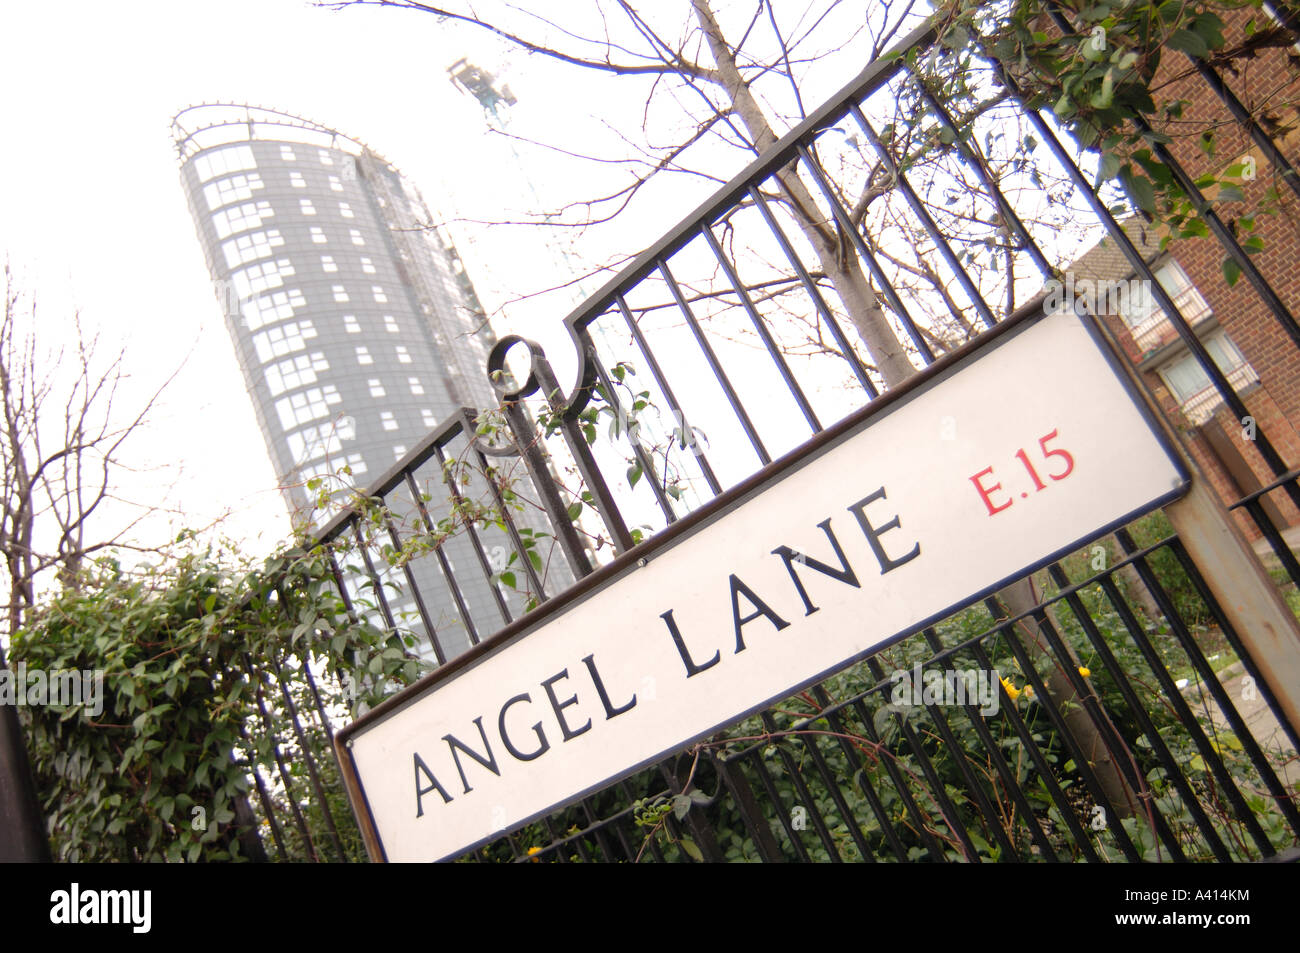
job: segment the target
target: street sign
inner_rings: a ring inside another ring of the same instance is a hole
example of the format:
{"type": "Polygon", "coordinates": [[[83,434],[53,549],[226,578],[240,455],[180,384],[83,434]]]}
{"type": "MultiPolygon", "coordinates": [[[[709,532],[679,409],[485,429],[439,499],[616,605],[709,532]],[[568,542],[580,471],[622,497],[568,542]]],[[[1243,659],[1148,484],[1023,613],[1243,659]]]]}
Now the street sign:
{"type": "Polygon", "coordinates": [[[397,861],[448,859],[668,755],[938,619],[1186,491],[1188,476],[1088,320],[1063,312],[1001,325],[978,346],[936,366],[756,475],[680,525],[675,525],[339,733],[338,745],[351,796],[374,857],[397,861]]]}

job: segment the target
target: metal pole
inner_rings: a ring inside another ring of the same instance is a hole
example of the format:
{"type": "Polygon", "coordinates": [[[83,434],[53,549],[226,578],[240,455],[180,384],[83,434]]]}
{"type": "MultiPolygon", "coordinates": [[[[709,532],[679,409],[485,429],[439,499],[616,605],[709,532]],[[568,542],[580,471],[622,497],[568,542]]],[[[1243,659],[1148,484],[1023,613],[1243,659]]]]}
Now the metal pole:
{"type": "MultiPolygon", "coordinates": [[[[0,704],[0,863],[21,862],[50,862],[51,858],[42,815],[15,705],[0,704]]],[[[0,671],[7,668],[4,652],[0,647],[0,671]]]]}

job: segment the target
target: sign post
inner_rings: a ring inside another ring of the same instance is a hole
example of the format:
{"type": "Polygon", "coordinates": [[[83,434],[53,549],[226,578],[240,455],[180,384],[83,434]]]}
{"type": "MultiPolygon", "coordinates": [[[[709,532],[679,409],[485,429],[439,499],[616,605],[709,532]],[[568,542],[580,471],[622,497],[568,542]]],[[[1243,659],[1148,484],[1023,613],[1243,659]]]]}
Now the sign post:
{"type": "Polygon", "coordinates": [[[350,793],[373,858],[404,861],[449,859],[654,762],[894,642],[1185,492],[1188,472],[1092,325],[1063,311],[1009,322],[849,418],[392,699],[341,732],[336,742],[350,793]]]}

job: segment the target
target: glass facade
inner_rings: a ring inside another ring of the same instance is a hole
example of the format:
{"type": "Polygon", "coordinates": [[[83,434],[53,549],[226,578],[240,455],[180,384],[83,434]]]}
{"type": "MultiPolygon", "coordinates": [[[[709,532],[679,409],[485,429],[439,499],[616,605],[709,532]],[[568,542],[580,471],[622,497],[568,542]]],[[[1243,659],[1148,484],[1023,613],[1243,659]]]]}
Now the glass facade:
{"type": "MultiPolygon", "coordinates": [[[[299,117],[245,106],[200,106],[181,112],[174,124],[182,182],[266,444],[290,509],[305,514],[316,496],[307,484],[319,477],[367,487],[459,407],[484,409],[497,403],[486,376],[486,355],[494,340],[452,243],[429,225],[433,219],[416,190],[390,164],[359,142],[299,117]]],[[[490,606],[494,597],[485,581],[480,592],[465,593],[471,609],[490,606]]],[[[468,638],[439,633],[448,656],[468,646],[468,638]]]]}

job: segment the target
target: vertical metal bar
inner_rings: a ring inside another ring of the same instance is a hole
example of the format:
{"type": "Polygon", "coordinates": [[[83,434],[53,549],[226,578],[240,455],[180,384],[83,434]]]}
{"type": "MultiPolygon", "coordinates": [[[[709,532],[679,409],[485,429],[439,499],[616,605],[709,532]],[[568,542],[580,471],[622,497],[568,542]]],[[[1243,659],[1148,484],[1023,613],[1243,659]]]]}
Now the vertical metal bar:
{"type": "Polygon", "coordinates": [[[714,760],[723,784],[731,795],[751,840],[763,862],[782,862],[784,858],[767,822],[763,816],[742,768],[738,767],[731,758],[719,754],[714,760]]]}
{"type": "Polygon", "coordinates": [[[870,400],[878,397],[879,391],[871,380],[839,323],[784,232],[781,228],[757,185],[751,185],[747,192],[779,246],[799,278],[821,319],[826,322],[837,344],[859,383],[867,392],[870,400]]]}
{"type": "Polygon", "coordinates": [[[629,442],[636,460],[649,484],[656,501],[668,524],[676,521],[677,517],[667,494],[659,484],[657,468],[641,443],[635,424],[624,426],[623,422],[631,419],[617,393],[614,382],[593,348],[590,357],[601,387],[605,392],[620,424],[620,430],[629,442]]]}
{"type": "MultiPolygon", "coordinates": [[[[280,664],[273,654],[269,659],[281,691],[309,778],[310,784],[319,804],[329,838],[340,860],[347,860],[325,793],[310,746],[302,727],[298,714],[297,707],[289,691],[280,664]]],[[[244,653],[245,664],[251,669],[252,663],[248,655],[244,653]]]]}
{"type": "Polygon", "coordinates": [[[761,464],[765,465],[771,462],[771,458],[728,377],[685,298],[666,261],[662,259],[657,262],[657,268],[664,279],[687,325],[691,331],[714,376],[761,464]]]}
{"type": "Polygon", "coordinates": [[[285,798],[288,803],[297,828],[303,840],[304,849],[312,862],[320,862],[321,859],[293,792],[293,786],[283,760],[273,724],[265,706],[263,688],[260,670],[249,667],[249,673],[255,684],[255,698],[261,717],[264,729],[271,740],[271,749],[285,793],[285,798]]]}
{"type": "MultiPolygon", "coordinates": [[[[471,522],[468,527],[468,532],[474,553],[488,590],[492,593],[503,623],[508,625],[513,619],[506,602],[499,590],[492,582],[493,571],[477,531],[471,522]]],[[[420,517],[429,533],[434,533],[434,525],[412,473],[406,472],[405,477],[408,489],[415,500],[420,517]]],[[[454,481],[449,480],[444,483],[456,505],[460,505],[464,500],[454,481]]],[[[436,457],[441,465],[445,462],[442,455],[439,451],[436,457]]]]}
{"type": "MultiPolygon", "coordinates": [[[[1021,748],[1031,760],[1053,804],[1075,843],[1088,862],[1095,863],[1101,860],[1066,796],[1027,725],[1016,707],[1004,690],[1001,695],[1000,708],[1021,743],[1021,748]]],[[[969,647],[979,665],[989,671],[995,671],[992,661],[981,643],[977,641],[969,647]]],[[[1006,625],[998,625],[993,631],[1006,635],[1006,625]]],[[[996,619],[1000,613],[993,612],[991,617],[996,619]]]]}
{"type": "MultiPolygon", "coordinates": [[[[1132,713],[1167,777],[1178,791],[1194,822],[1218,861],[1227,862],[1233,859],[1196,795],[1133,688],[1127,672],[1115,657],[1076,592],[1072,592],[1064,597],[1088,638],[1091,645],[1101,658],[1105,670],[1111,674],[1122,697],[1132,713]]],[[[1114,571],[1110,570],[1098,578],[1114,606],[1119,592],[1113,586],[1114,571]]],[[[1049,573],[1059,588],[1068,589],[1072,585],[1058,562],[1049,567],[1049,573]]],[[[1134,630],[1129,621],[1136,623],[1130,610],[1120,616],[1131,636],[1134,630]]]]}
{"type": "Polygon", "coordinates": [[[657,386],[663,394],[681,428],[684,439],[690,439],[692,452],[695,457],[704,478],[714,496],[721,495],[722,488],[704,452],[695,448],[694,442],[682,405],[677,399],[653,351],[633,316],[621,292],[616,297],[617,306],[638,348],[646,358],[657,386]]]}
{"type": "MultiPolygon", "coordinates": [[[[784,804],[763,758],[762,746],[750,748],[748,755],[753,763],[760,782],[769,801],[773,806],[777,818],[785,831],[788,840],[799,860],[805,863],[812,861],[797,831],[793,828],[790,813],[784,804]]],[[[775,739],[771,743],[779,749],[782,739],[775,739]]]]}
{"type": "MultiPolygon", "coordinates": [[[[360,554],[365,565],[366,574],[373,588],[381,614],[389,630],[396,631],[397,625],[383,589],[383,583],[376,571],[369,554],[368,547],[361,532],[359,521],[354,521],[352,525],[354,537],[358,545],[360,554]]],[[[430,639],[441,663],[446,661],[431,630],[430,639]]]]}
{"type": "MultiPolygon", "coordinates": [[[[1175,711],[1190,738],[1257,846],[1267,855],[1276,852],[1239,792],[1230,774],[1177,687],[1159,655],[1134,620],[1134,625],[1139,631],[1130,630],[1131,635],[1158,680],[1167,701],[1175,711]]],[[[1193,641],[1180,617],[1144,559],[1138,559],[1133,562],[1143,582],[1151,592],[1189,660],[1194,660],[1189,648],[1193,641]]],[[[1227,706],[1223,709],[1235,726],[1242,722],[1225,698],[1227,706]]],[[[1208,680],[1212,689],[1219,686],[1212,672],[1208,680]]],[[[1123,546],[1124,541],[1121,530],[1116,533],[1123,546]]],[[[1245,738],[1250,738],[1249,731],[1244,731],[1245,738]]]]}
{"type": "MultiPolygon", "coordinates": [[[[1189,633],[1189,643],[1185,648],[1200,678],[1204,681],[1241,741],[1244,749],[1273,796],[1278,799],[1293,828],[1300,834],[1300,813],[1294,803],[1294,795],[1286,792],[1246,723],[1239,713],[1189,633]]],[[[1200,572],[1178,539],[1170,542],[1170,547],[1202,599],[1210,609],[1220,630],[1233,646],[1244,666],[1256,681],[1257,688],[1293,744],[1298,747],[1295,728],[1288,723],[1268,687],[1268,682],[1258,676],[1258,663],[1241,643],[1237,633],[1208,589],[1200,572]]]]}
{"type": "MultiPolygon", "coordinates": [[[[519,558],[532,590],[538,593],[540,599],[546,599],[546,594],[542,582],[533,566],[519,530],[510,514],[500,489],[494,480],[488,479],[489,489],[513,545],[519,558]]],[[[479,457],[482,468],[488,469],[486,457],[480,452],[479,457]]],[[[440,463],[444,463],[441,449],[437,454],[440,463]]]]}
{"type": "MultiPolygon", "coordinates": [[[[989,759],[1029,830],[1043,860],[1058,861],[1054,850],[1025,797],[1020,785],[991,733],[981,710],[968,700],[962,704],[969,721],[983,745],[989,759]]],[[[944,647],[934,627],[927,627],[923,632],[924,638],[935,653],[944,653],[944,647]]],[[[1011,856],[1003,859],[1008,860],[1015,859],[1017,854],[1013,845],[1009,845],[1011,856]]],[[[956,671],[956,667],[945,660],[943,664],[946,670],[956,671]]],[[[954,741],[950,745],[954,752],[961,750],[954,741]]],[[[996,676],[996,671],[986,667],[983,671],[996,676]]],[[[929,664],[936,663],[933,658],[929,664]]]]}
{"type": "MultiPolygon", "coordinates": [[[[907,782],[898,768],[893,753],[884,746],[874,728],[874,720],[867,711],[862,700],[858,700],[854,704],[865,738],[881,752],[880,763],[884,768],[915,827],[915,834],[934,862],[946,861],[946,855],[930,829],[927,816],[923,815],[907,782]]],[[[877,666],[872,668],[873,677],[880,682],[877,666]]]]}
{"type": "MultiPolygon", "coordinates": [[[[824,708],[824,714],[831,729],[841,735],[836,741],[849,764],[857,765],[859,769],[854,776],[859,778],[859,786],[873,813],[888,845],[892,849],[897,860],[904,862],[908,860],[907,849],[898,838],[897,832],[888,812],[871,782],[868,770],[868,762],[861,751],[856,750],[843,735],[851,733],[845,720],[838,711],[830,710],[833,702],[823,687],[819,685],[812,689],[814,696],[824,708]]],[[[859,695],[855,700],[860,703],[863,696],[859,695]]]]}
{"type": "MultiPolygon", "coordinates": [[[[803,806],[806,814],[812,820],[814,828],[832,863],[843,862],[815,798],[802,777],[802,773],[785,747],[785,738],[777,737],[773,743],[789,777],[797,798],[802,804],[796,802],[795,807],[803,806]]],[[[763,711],[760,717],[768,732],[775,734],[780,731],[770,711],[763,711]]],[[[793,833],[798,830],[792,823],[788,829],[793,833]]],[[[786,807],[782,802],[778,808],[786,811],[786,807]]]]}
{"type": "Polygon", "coordinates": [[[1257,526],[1269,543],[1275,555],[1293,582],[1300,586],[1300,563],[1258,500],[1254,499],[1239,505],[1244,505],[1257,526]]]}
{"type": "Polygon", "coordinates": [[[1021,243],[1044,278],[1049,279],[1055,274],[1053,268],[1001,190],[996,184],[984,160],[966,143],[961,131],[948,111],[926,86],[924,77],[909,67],[910,72],[922,97],[944,126],[954,134],[954,141],[958,152],[981,180],[998,209],[1003,221],[1021,243]]]}
{"type": "Polygon", "coordinates": [[[867,267],[872,277],[879,285],[896,316],[903,324],[909,336],[926,364],[933,363],[935,356],[902,300],[881,268],[863,238],[865,224],[860,227],[855,224],[827,179],[822,169],[803,143],[797,145],[797,152],[812,175],[831,208],[832,213],[842,232],[850,237],[862,261],[867,267]]]}
{"type": "MultiPolygon", "coordinates": [[[[261,775],[257,764],[250,757],[249,764],[262,808],[271,830],[272,836],[280,860],[288,860],[288,853],[285,847],[279,822],[275,815],[274,806],[261,775]]],[[[253,751],[253,745],[243,725],[239,725],[240,736],[248,750],[253,751]]]]}
{"type": "MultiPolygon", "coordinates": [[[[1114,838],[1128,862],[1139,862],[1142,858],[1121,824],[1115,823],[1122,815],[1109,800],[1100,781],[1090,765],[1088,757],[1080,749],[1062,714],[1048,692],[1044,681],[1035,668],[1029,654],[1012,628],[1017,620],[990,596],[984,601],[994,619],[1005,620],[1000,627],[1006,637],[1005,641],[1015,657],[1023,673],[1031,683],[1040,704],[1074,761],[1095,804],[1104,810],[1107,823],[1105,829],[1114,838]]],[[[1004,704],[1011,702],[1004,689],[1004,704]]]]}
{"type": "MultiPolygon", "coordinates": [[[[434,548],[435,555],[458,610],[461,620],[469,634],[472,644],[477,644],[478,638],[473,622],[440,545],[434,548]]],[[[402,565],[402,570],[407,582],[419,616],[431,638],[436,640],[437,631],[415,578],[410,559],[405,559],[402,565]]],[[[384,525],[395,551],[402,552],[403,543],[391,518],[384,516],[384,525]]]]}
{"type": "Polygon", "coordinates": [[[857,103],[849,102],[849,109],[883,163],[887,166],[893,179],[911,210],[921,221],[925,230],[958,281],[971,304],[977,311],[986,328],[991,328],[998,322],[953,250],[950,243],[938,227],[933,218],[869,122],[857,103]]]}
{"type": "Polygon", "coordinates": [[[808,424],[812,434],[820,432],[822,428],[817,416],[776,343],[765,321],[758,312],[734,265],[724,251],[710,225],[705,225],[702,232],[715,258],[723,270],[772,360],[808,424]]]}

